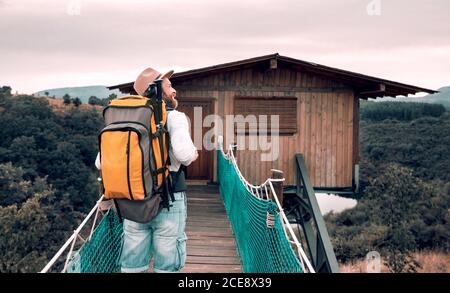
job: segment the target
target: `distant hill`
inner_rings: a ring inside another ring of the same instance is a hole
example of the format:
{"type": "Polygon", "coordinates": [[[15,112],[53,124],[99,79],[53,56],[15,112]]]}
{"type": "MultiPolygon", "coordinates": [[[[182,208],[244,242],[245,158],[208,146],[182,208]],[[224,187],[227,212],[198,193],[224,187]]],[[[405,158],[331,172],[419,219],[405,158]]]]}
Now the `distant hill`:
{"type": "Polygon", "coordinates": [[[402,97],[394,98],[390,97],[380,98],[375,99],[376,102],[385,101],[395,101],[416,102],[420,102],[437,104],[441,104],[448,109],[450,109],[450,86],[446,86],[438,89],[439,92],[434,94],[430,94],[423,97],[402,97]]]}
{"type": "MultiPolygon", "coordinates": [[[[62,99],[56,99],[48,98],[44,96],[35,96],[35,98],[41,98],[47,100],[49,104],[52,108],[55,113],[65,113],[70,110],[76,108],[72,103],[68,105],[65,105],[62,99]]],[[[84,110],[89,110],[94,109],[101,113],[104,107],[99,105],[90,105],[86,103],[84,103],[79,106],[79,109],[84,110]]]]}
{"type": "Polygon", "coordinates": [[[49,97],[55,96],[57,98],[62,98],[66,93],[70,95],[71,98],[79,97],[83,103],[88,103],[89,97],[91,96],[95,96],[100,99],[107,98],[110,94],[114,93],[119,96],[123,94],[118,90],[109,90],[104,86],[98,85],[96,86],[70,87],[50,89],[39,91],[33,94],[40,96],[45,96],[45,92],[49,92],[49,97]]]}

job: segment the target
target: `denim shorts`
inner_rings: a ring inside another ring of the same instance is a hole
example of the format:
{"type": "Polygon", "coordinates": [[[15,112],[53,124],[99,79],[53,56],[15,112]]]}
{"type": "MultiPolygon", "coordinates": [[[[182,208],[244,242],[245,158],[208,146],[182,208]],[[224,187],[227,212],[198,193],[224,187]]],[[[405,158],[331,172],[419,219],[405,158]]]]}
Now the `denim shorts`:
{"type": "Polygon", "coordinates": [[[143,224],[124,219],[124,239],[121,257],[121,272],[128,273],[148,272],[150,260],[153,258],[154,265],[153,272],[178,272],[184,267],[186,259],[186,238],[185,230],[187,211],[187,200],[185,192],[174,192],[175,200],[169,210],[166,208],[162,209],[158,215],[148,223],[143,224]]]}

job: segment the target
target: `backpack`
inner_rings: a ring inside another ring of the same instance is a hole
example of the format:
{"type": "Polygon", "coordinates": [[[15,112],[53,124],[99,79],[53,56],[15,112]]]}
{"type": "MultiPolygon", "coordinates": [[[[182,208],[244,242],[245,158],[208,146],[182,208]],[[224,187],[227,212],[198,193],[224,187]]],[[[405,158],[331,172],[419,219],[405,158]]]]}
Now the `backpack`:
{"type": "Polygon", "coordinates": [[[166,127],[167,115],[165,102],[162,100],[161,81],[157,81],[149,87],[144,96],[133,95],[123,96],[110,101],[109,105],[102,110],[105,124],[98,137],[101,167],[102,187],[105,199],[113,199],[120,218],[124,218],[143,223],[147,222],[156,216],[163,207],[169,208],[169,196],[174,201],[169,175],[169,155],[170,139],[166,127]]]}

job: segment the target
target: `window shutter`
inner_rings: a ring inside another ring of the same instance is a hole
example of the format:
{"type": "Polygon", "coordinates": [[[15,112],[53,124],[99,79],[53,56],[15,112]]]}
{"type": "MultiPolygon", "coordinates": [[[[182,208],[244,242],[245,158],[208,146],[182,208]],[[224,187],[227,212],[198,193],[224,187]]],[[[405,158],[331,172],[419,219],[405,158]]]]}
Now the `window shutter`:
{"type": "MultiPolygon", "coordinates": [[[[271,115],[279,115],[279,133],[283,135],[291,135],[297,132],[297,97],[264,97],[242,96],[236,96],[234,100],[234,109],[235,115],[243,115],[245,119],[249,115],[255,115],[259,126],[259,115],[267,115],[267,132],[270,133],[271,125],[271,115]]],[[[256,125],[249,128],[247,123],[245,126],[245,134],[256,134],[256,125]]],[[[237,125],[235,125],[235,131],[237,134],[237,125]]]]}

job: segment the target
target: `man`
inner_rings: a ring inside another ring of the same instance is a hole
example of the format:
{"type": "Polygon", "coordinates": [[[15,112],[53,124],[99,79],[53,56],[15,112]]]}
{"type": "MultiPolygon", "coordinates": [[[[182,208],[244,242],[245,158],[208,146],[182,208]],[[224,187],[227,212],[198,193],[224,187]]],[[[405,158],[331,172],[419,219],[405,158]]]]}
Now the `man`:
{"type": "MultiPolygon", "coordinates": [[[[190,136],[188,120],[185,114],[176,110],[178,103],[176,99],[176,91],[172,86],[170,79],[174,70],[168,72],[163,75],[151,68],[147,68],[139,75],[134,84],[134,89],[139,95],[143,95],[148,86],[157,79],[162,79],[163,98],[167,106],[167,129],[169,133],[171,144],[169,152],[170,162],[169,170],[172,177],[174,196],[175,201],[171,203],[170,209],[163,208],[156,217],[149,222],[144,224],[125,219],[123,224],[124,232],[124,239],[121,257],[121,271],[125,273],[136,273],[148,271],[150,261],[153,257],[154,265],[153,272],[178,272],[184,267],[186,256],[186,236],[185,231],[187,203],[186,192],[185,175],[180,165],[188,166],[197,159],[198,153],[190,136]]],[[[99,156],[95,164],[100,168],[99,156]]]]}

